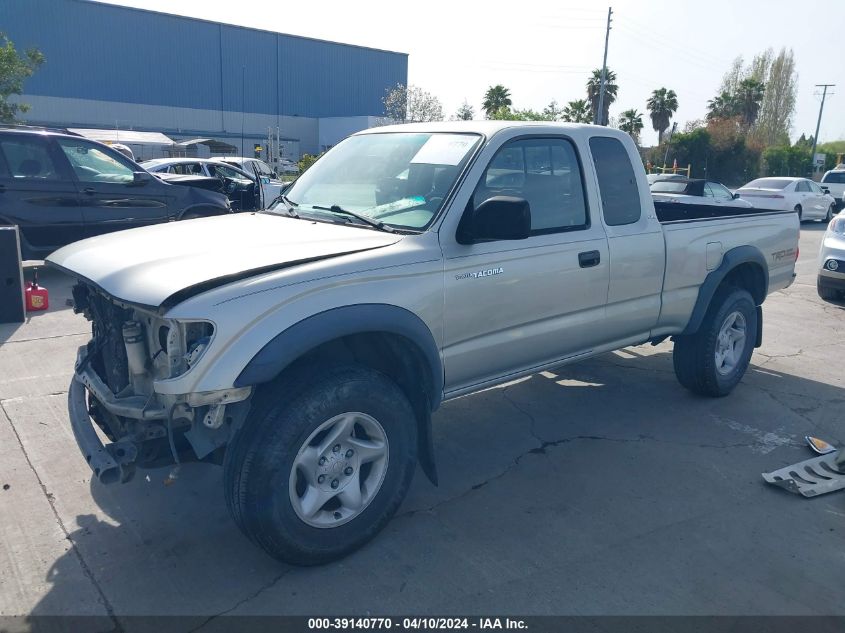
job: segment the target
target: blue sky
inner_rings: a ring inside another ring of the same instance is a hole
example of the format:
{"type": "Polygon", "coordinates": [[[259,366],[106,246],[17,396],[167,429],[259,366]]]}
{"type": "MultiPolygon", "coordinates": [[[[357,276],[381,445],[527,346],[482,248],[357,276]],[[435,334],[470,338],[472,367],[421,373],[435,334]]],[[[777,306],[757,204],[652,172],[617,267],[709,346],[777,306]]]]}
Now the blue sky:
{"type": "MultiPolygon", "coordinates": [[[[478,113],[485,88],[499,82],[510,88],[515,107],[541,109],[553,99],[561,103],[586,96],[584,86],[591,69],[601,65],[607,4],[574,0],[538,1],[521,7],[519,2],[468,2],[433,0],[414,4],[383,0],[359,0],[353,3],[330,0],[307,3],[281,3],[264,0],[240,0],[236,3],[201,0],[109,0],[113,3],[409,53],[409,81],[437,95],[450,115],[466,98],[478,113]]],[[[653,89],[664,86],[675,90],[681,104],[676,116],[680,129],[686,121],[704,117],[707,99],[714,97],[722,76],[738,54],[749,60],[767,47],[794,49],[799,77],[799,92],[791,136],[814,133],[819,104],[813,84],[836,83],[840,92],[827,101],[820,135],[821,141],[845,139],[845,64],[836,58],[845,34],[845,2],[839,0],[709,0],[700,3],[685,0],[618,0],[613,3],[614,17],[607,65],[617,72],[620,91],[610,115],[632,107],[645,113],[645,102],[653,89]]],[[[646,144],[656,143],[656,135],[647,124],[642,140],[646,144]]]]}

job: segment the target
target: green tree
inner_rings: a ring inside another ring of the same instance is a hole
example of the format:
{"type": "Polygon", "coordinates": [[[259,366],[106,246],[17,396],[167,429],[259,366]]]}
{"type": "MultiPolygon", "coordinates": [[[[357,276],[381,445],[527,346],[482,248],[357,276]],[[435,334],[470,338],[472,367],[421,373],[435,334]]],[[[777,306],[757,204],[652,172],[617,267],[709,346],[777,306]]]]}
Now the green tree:
{"type": "Polygon", "coordinates": [[[437,97],[416,86],[406,86],[401,83],[386,91],[383,101],[385,112],[385,116],[393,122],[397,123],[443,121],[443,106],[437,97]]]}
{"type": "Polygon", "coordinates": [[[812,164],[809,148],[784,145],[765,149],[762,154],[763,172],[765,176],[807,176],[811,172],[812,164]]]}
{"type": "Polygon", "coordinates": [[[482,107],[487,117],[492,119],[494,114],[500,112],[502,108],[508,108],[512,105],[512,101],[510,97],[510,91],[504,86],[500,84],[489,87],[484,96],[482,107]]]}
{"type": "Polygon", "coordinates": [[[707,105],[708,109],[706,116],[707,120],[721,119],[734,117],[738,114],[738,110],[736,102],[732,93],[724,91],[709,101],[707,105]]]}
{"type": "Polygon", "coordinates": [[[765,89],[765,85],[761,82],[752,78],[748,78],[741,82],[733,98],[736,105],[738,115],[741,117],[741,122],[746,130],[750,129],[757,120],[763,100],[765,89]]]}
{"type": "Polygon", "coordinates": [[[658,144],[662,143],[664,133],[669,127],[672,116],[677,111],[678,107],[677,94],[672,90],[668,90],[664,87],[653,91],[652,95],[647,101],[647,105],[654,130],[658,132],[658,144]]]}
{"type": "Polygon", "coordinates": [[[26,113],[29,109],[29,105],[24,103],[12,103],[8,100],[11,95],[22,95],[24,82],[43,64],[45,58],[41,52],[34,48],[28,49],[23,55],[19,55],[13,43],[4,34],[0,32],[0,122],[14,122],[17,118],[18,113],[26,113]]]}
{"type": "Polygon", "coordinates": [[[587,98],[590,104],[591,112],[595,121],[601,125],[607,125],[609,118],[609,106],[616,100],[618,93],[618,86],[616,83],[616,73],[607,68],[605,87],[605,96],[600,116],[596,117],[600,96],[601,76],[602,72],[601,69],[595,69],[592,74],[586,85],[587,91],[587,98]]]}
{"type": "Polygon", "coordinates": [[[635,142],[639,145],[639,137],[644,125],[642,118],[642,114],[635,109],[631,109],[621,112],[619,120],[619,129],[626,132],[631,135],[635,142]]]}
{"type": "Polygon", "coordinates": [[[474,117],[474,110],[472,106],[465,100],[464,100],[463,104],[459,107],[454,117],[457,120],[472,120],[474,117]]]}
{"type": "Polygon", "coordinates": [[[568,102],[562,111],[561,120],[566,122],[581,123],[588,123],[592,122],[592,118],[590,110],[590,106],[587,100],[582,99],[568,102]]]}
{"type": "Polygon", "coordinates": [[[543,111],[543,115],[546,120],[553,121],[560,121],[564,113],[564,110],[560,108],[556,100],[552,100],[549,105],[545,107],[543,111]]]}
{"type": "Polygon", "coordinates": [[[323,154],[313,155],[305,153],[307,154],[303,154],[297,163],[299,169],[300,175],[309,169],[323,154]]]}
{"type": "Polygon", "coordinates": [[[767,51],[770,60],[765,69],[765,76],[761,79],[765,84],[765,90],[756,123],[755,133],[765,145],[789,144],[789,134],[796,105],[797,85],[798,81],[793,52],[784,48],[775,57],[771,50],[767,51]]]}

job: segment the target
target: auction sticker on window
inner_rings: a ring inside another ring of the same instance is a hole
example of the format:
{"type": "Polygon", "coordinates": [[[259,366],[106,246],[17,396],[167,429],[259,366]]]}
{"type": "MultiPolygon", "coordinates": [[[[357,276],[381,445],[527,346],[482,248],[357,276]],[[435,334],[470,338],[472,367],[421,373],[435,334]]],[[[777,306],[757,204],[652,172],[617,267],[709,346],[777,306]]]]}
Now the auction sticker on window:
{"type": "Polygon", "coordinates": [[[410,162],[415,163],[442,165],[458,165],[478,140],[478,136],[474,135],[444,134],[433,134],[420,149],[410,162]]]}

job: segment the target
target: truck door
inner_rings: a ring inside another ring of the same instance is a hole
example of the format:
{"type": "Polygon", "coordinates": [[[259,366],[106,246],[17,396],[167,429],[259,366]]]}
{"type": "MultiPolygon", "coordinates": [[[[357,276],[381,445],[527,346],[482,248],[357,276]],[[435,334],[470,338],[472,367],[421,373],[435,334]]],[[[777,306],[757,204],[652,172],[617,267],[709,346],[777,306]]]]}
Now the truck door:
{"type": "Polygon", "coordinates": [[[138,168],[119,153],[99,144],[84,139],[60,138],[57,141],[76,176],[85,227],[86,235],[90,236],[163,222],[167,219],[167,202],[166,185],[154,177],[142,183],[134,184],[134,171],[138,168]]]}
{"type": "Polygon", "coordinates": [[[82,214],[79,204],[76,187],[54,145],[46,138],[36,134],[7,134],[0,136],[0,221],[19,225],[25,257],[41,258],[60,247],[85,237],[82,214]]]}
{"type": "Polygon", "coordinates": [[[601,200],[600,216],[606,231],[609,249],[609,286],[605,321],[601,328],[603,342],[617,346],[644,340],[658,321],[661,307],[663,277],[665,266],[665,246],[663,233],[655,214],[644,174],[638,179],[633,166],[641,161],[632,142],[627,149],[619,139],[607,136],[593,136],[589,142],[601,200]]]}
{"type": "Polygon", "coordinates": [[[532,221],[531,235],[525,240],[461,244],[444,222],[440,237],[445,259],[445,299],[444,358],[447,392],[471,388],[506,375],[549,363],[592,350],[604,314],[608,282],[608,249],[604,231],[589,203],[579,158],[573,142],[564,136],[520,137],[503,144],[487,164],[476,182],[464,184],[474,188],[466,208],[475,207],[492,196],[515,196],[529,201],[532,221]]]}

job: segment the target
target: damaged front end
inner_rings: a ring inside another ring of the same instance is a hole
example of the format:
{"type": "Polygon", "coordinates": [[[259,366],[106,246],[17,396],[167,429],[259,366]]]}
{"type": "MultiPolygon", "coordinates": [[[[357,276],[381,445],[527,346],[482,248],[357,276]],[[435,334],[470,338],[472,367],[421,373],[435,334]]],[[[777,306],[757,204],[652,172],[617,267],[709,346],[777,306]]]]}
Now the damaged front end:
{"type": "Polygon", "coordinates": [[[126,482],[133,476],[136,466],[153,467],[186,460],[217,460],[233,429],[241,423],[247,412],[251,387],[210,392],[173,395],[158,393],[155,386],[160,382],[181,376],[195,366],[213,341],[215,325],[206,321],[179,321],[163,318],[154,312],[115,300],[87,284],[79,282],[73,290],[75,312],[82,313],[92,322],[92,340],[79,349],[74,376],[69,391],[69,413],[74,434],[87,462],[102,483],[126,482]],[[92,421],[109,442],[104,444],[92,421]]]}

